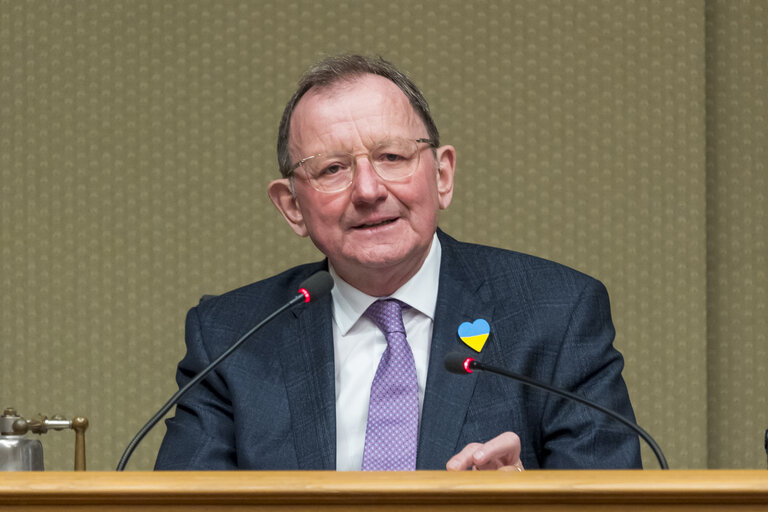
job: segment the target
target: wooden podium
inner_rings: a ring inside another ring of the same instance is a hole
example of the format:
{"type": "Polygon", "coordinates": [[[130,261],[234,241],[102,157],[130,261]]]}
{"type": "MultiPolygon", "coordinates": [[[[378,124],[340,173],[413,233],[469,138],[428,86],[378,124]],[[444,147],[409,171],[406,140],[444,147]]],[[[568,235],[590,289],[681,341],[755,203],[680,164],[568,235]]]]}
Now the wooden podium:
{"type": "Polygon", "coordinates": [[[438,471],[398,473],[288,472],[83,472],[0,473],[0,512],[53,510],[62,511],[272,511],[276,510],[323,511],[445,511],[449,510],[498,511],[573,511],[654,510],[768,511],[768,471],[527,471],[522,473],[480,472],[451,473],[438,471]]]}

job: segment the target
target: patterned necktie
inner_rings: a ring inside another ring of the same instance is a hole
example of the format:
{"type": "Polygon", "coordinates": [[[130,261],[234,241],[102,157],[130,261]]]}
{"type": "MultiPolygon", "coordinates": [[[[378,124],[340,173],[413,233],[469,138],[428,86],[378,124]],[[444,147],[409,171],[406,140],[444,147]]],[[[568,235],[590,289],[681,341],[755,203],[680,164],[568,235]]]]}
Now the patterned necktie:
{"type": "Polygon", "coordinates": [[[409,307],[396,300],[391,299],[374,302],[364,314],[383,331],[388,345],[381,358],[371,388],[365,444],[362,465],[363,471],[394,471],[415,470],[417,449],[419,404],[418,393],[418,386],[413,355],[407,340],[402,318],[402,307],[409,307]]]}

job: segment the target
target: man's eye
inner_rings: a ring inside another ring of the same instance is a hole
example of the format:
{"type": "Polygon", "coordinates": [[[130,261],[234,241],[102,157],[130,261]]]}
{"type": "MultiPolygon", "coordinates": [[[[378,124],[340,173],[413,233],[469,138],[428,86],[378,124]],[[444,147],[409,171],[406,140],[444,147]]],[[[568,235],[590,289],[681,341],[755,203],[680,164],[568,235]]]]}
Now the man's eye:
{"type": "Polygon", "coordinates": [[[328,165],[322,168],[318,174],[318,177],[331,176],[343,171],[345,168],[344,164],[336,163],[334,164],[328,165]]]}
{"type": "Polygon", "coordinates": [[[388,164],[399,164],[408,161],[409,159],[404,153],[400,152],[384,152],[380,153],[376,159],[379,163],[388,164]]]}

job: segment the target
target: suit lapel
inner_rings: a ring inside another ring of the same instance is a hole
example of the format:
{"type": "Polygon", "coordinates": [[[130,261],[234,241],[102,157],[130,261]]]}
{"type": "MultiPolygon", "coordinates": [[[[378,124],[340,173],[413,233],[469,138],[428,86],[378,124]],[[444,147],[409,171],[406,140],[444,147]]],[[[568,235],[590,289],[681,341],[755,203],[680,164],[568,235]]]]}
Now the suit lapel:
{"type": "Polygon", "coordinates": [[[460,352],[481,361],[493,342],[494,304],[483,301],[479,292],[485,283],[472,273],[456,249],[458,242],[441,234],[442,248],[441,273],[430,354],[427,382],[420,429],[417,469],[444,469],[447,460],[461,448],[457,446],[478,374],[458,375],[448,372],[444,366],[444,357],[450,352],[460,352]],[[491,335],[479,354],[464,344],[458,337],[458,326],[464,322],[471,322],[481,317],[491,323],[491,335]]]}
{"type": "Polygon", "coordinates": [[[293,435],[299,469],[334,470],[336,463],[335,403],[335,391],[331,299],[329,294],[315,304],[298,306],[293,311],[295,318],[295,329],[290,330],[290,339],[284,341],[281,357],[290,409],[293,435]]]}

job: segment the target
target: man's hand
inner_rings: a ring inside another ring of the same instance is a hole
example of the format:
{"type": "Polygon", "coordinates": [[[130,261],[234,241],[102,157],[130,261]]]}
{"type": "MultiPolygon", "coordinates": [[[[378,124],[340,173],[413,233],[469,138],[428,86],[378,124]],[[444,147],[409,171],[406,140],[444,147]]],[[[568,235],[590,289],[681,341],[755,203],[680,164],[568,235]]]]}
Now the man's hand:
{"type": "Polygon", "coordinates": [[[446,469],[450,471],[459,471],[471,469],[480,470],[524,471],[523,465],[520,459],[521,449],[520,439],[515,433],[505,432],[483,444],[479,443],[470,443],[447,462],[446,469]]]}

